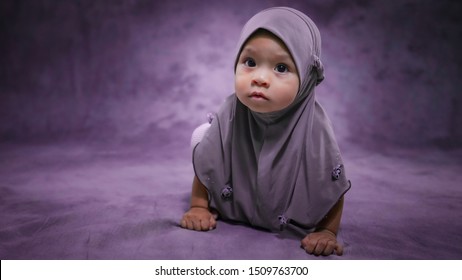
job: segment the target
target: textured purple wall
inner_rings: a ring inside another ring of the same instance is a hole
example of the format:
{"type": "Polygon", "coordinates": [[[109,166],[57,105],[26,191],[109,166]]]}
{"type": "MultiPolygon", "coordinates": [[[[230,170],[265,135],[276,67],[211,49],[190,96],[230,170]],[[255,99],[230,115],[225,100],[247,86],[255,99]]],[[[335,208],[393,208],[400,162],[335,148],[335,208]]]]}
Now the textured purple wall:
{"type": "Polygon", "coordinates": [[[82,138],[123,140],[140,139],[147,141],[154,139],[187,138],[193,128],[205,120],[205,113],[216,110],[224,98],[233,91],[232,61],[235,44],[241,27],[248,18],[263,8],[280,5],[289,5],[310,15],[319,26],[323,39],[323,59],[326,66],[326,80],[318,89],[318,98],[330,114],[340,142],[352,141],[369,145],[385,142],[406,145],[425,145],[462,146],[462,123],[461,72],[462,4],[456,1],[342,1],[338,0],[286,1],[158,1],[134,0],[104,1],[2,0],[0,4],[0,136],[3,141],[22,141],[31,139],[82,138]]]}

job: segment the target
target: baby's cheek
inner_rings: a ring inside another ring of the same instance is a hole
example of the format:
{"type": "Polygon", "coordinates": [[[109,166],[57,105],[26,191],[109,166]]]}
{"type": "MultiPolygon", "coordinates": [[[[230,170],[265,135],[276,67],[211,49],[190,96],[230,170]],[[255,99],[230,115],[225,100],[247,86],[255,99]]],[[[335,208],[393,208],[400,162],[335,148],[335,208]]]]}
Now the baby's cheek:
{"type": "Polygon", "coordinates": [[[297,93],[297,91],[292,87],[285,87],[285,89],[281,89],[282,94],[281,99],[282,99],[286,102],[290,104],[291,103],[295,100],[297,93]]]}
{"type": "Polygon", "coordinates": [[[242,94],[245,90],[245,80],[242,75],[236,75],[235,78],[235,91],[237,95],[242,94]]]}

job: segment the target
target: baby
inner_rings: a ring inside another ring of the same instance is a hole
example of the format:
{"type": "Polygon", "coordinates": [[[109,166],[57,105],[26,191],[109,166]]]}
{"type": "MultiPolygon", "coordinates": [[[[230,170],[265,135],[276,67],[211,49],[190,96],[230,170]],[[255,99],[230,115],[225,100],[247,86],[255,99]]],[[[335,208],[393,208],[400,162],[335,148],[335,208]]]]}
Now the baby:
{"type": "Polygon", "coordinates": [[[190,209],[184,215],[180,223],[183,228],[200,231],[213,230],[216,226],[216,218],[243,223],[273,231],[284,230],[291,227],[306,233],[300,244],[307,253],[318,255],[343,254],[343,247],[336,239],[343,208],[343,197],[350,187],[330,122],[324,110],[316,100],[314,88],[324,79],[320,55],[321,41],[319,31],[311,19],[299,11],[284,6],[262,10],[248,21],[241,32],[235,64],[235,93],[227,98],[200,141],[194,148],[193,155],[194,176],[190,209]]]}

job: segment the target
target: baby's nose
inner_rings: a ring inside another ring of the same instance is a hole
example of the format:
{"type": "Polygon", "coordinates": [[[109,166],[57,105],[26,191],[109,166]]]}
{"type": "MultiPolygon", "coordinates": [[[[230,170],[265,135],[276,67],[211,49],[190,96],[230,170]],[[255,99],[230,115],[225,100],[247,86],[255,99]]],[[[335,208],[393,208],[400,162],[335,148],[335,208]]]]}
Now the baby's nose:
{"type": "Polygon", "coordinates": [[[254,76],[252,80],[252,84],[264,87],[268,87],[269,85],[269,76],[266,70],[260,70],[256,71],[254,76]]]}

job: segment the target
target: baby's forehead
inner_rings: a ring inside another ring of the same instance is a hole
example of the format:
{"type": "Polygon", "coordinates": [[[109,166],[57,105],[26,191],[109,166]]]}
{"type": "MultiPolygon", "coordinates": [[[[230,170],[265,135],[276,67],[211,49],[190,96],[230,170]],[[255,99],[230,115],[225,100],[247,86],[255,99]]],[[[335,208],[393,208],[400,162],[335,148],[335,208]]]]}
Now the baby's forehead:
{"type": "Polygon", "coordinates": [[[243,48],[240,55],[243,56],[247,56],[266,57],[270,58],[273,60],[286,61],[288,60],[293,61],[292,57],[290,53],[287,49],[283,48],[282,48],[278,50],[274,50],[268,53],[269,52],[261,52],[261,49],[257,48],[251,44],[247,43],[243,48]]]}
{"type": "Polygon", "coordinates": [[[260,49],[252,43],[257,40],[262,39],[270,40],[276,43],[281,49],[274,50],[270,53],[271,57],[275,59],[286,60],[288,59],[293,61],[292,55],[290,51],[286,45],[283,40],[282,40],[277,36],[273,33],[267,30],[263,29],[259,29],[252,33],[244,43],[241,49],[240,55],[245,54],[255,55],[259,55],[260,49]]]}

